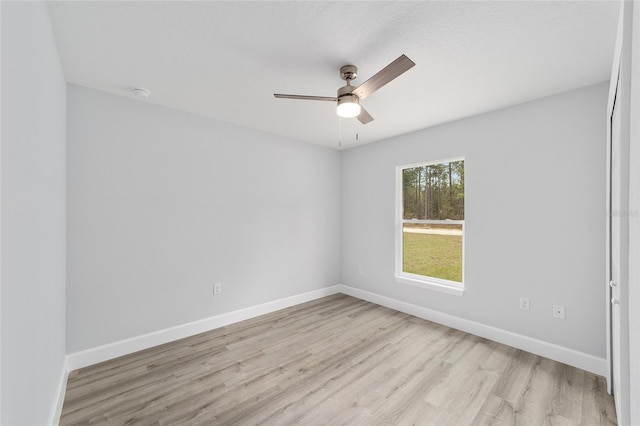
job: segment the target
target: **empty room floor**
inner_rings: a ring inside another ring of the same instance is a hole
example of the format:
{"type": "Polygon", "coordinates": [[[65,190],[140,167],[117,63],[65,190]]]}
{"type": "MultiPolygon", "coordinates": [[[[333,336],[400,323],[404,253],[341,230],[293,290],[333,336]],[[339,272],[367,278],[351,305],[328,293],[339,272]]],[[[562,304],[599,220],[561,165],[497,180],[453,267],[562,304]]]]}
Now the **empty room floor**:
{"type": "Polygon", "coordinates": [[[545,424],[598,425],[616,424],[613,399],[607,392],[604,378],[573,367],[345,295],[339,294],[303,304],[71,372],[69,377],[60,424],[217,424],[240,425],[266,424],[425,425],[541,425],[545,424]]]}

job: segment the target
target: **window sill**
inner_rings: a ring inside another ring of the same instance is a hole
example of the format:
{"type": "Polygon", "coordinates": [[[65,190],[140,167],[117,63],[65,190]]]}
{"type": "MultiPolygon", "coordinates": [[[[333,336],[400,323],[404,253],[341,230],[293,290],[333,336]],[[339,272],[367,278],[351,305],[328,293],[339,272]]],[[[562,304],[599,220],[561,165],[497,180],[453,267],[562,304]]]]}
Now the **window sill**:
{"type": "Polygon", "coordinates": [[[451,284],[444,282],[439,282],[422,278],[403,275],[396,275],[396,282],[411,285],[418,287],[454,295],[461,296],[464,294],[464,289],[461,285],[451,284]]]}

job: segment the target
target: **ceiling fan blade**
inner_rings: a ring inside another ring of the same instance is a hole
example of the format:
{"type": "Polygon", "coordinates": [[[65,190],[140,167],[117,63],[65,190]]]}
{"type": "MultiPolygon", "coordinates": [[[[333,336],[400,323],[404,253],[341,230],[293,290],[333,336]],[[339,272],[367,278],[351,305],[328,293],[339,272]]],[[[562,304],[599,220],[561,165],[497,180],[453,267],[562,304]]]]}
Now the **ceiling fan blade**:
{"type": "Polygon", "coordinates": [[[274,94],[274,97],[279,98],[286,99],[309,100],[329,101],[333,101],[336,102],[338,98],[334,97],[311,96],[301,95],[278,94],[274,94]]]}
{"type": "Polygon", "coordinates": [[[373,118],[364,107],[361,106],[361,111],[357,118],[363,125],[368,123],[374,120],[373,118]]]}
{"type": "Polygon", "coordinates": [[[352,91],[352,93],[357,95],[361,100],[365,98],[414,66],[416,64],[404,54],[398,58],[370,78],[361,85],[352,91]]]}

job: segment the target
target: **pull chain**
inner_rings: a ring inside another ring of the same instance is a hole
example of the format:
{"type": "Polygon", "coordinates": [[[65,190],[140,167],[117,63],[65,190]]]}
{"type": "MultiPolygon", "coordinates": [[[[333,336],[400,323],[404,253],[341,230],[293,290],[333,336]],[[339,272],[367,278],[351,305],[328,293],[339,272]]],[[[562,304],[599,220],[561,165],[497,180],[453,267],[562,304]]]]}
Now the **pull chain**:
{"type": "Polygon", "coordinates": [[[357,142],[358,138],[358,126],[359,122],[358,121],[354,119],[353,122],[354,122],[353,129],[355,135],[355,139],[357,142]]]}
{"type": "MultiPolygon", "coordinates": [[[[343,121],[341,117],[339,117],[339,129],[338,146],[342,148],[342,121],[343,121]]],[[[355,141],[359,141],[358,123],[354,119],[353,124],[353,129],[355,140],[355,141]]]]}

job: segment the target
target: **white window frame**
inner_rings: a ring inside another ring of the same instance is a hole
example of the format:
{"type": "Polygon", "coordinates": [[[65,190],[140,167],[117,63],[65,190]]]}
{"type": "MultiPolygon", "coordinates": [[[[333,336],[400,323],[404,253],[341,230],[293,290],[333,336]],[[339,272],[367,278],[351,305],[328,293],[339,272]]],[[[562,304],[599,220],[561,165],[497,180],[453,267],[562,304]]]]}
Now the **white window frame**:
{"type": "Polygon", "coordinates": [[[464,284],[465,280],[465,241],[466,243],[464,220],[404,220],[404,214],[403,179],[403,170],[413,168],[451,162],[464,161],[465,157],[457,157],[452,158],[398,166],[396,168],[396,251],[395,276],[396,282],[411,285],[454,295],[462,296],[465,288],[464,284]],[[405,223],[422,224],[462,224],[462,282],[458,282],[449,280],[410,273],[403,271],[403,228],[405,223]]]}

